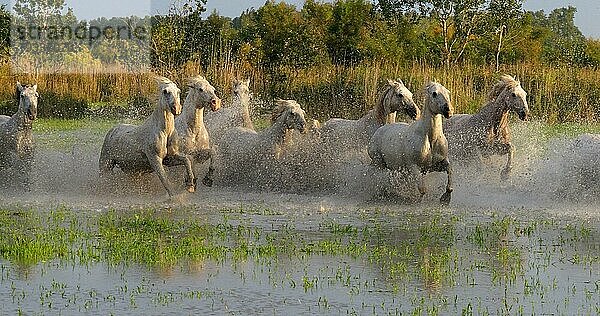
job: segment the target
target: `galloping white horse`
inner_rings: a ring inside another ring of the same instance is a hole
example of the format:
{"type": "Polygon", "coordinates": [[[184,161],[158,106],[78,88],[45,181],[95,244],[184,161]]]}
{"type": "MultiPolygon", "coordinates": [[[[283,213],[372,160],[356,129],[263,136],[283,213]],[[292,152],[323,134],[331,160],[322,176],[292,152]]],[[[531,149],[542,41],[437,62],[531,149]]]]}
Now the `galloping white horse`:
{"type": "Polygon", "coordinates": [[[378,128],[387,123],[391,123],[395,122],[396,112],[404,112],[413,119],[419,118],[420,113],[419,109],[415,104],[413,100],[413,95],[406,87],[400,79],[396,80],[388,80],[388,83],[380,94],[377,102],[374,108],[358,120],[350,120],[337,118],[333,118],[324,123],[320,131],[321,136],[323,140],[337,145],[345,149],[355,149],[360,150],[367,146],[369,140],[378,128]]]}
{"type": "Polygon", "coordinates": [[[223,137],[219,148],[224,157],[236,160],[258,159],[273,158],[278,159],[282,153],[282,146],[285,142],[288,130],[296,130],[302,133],[306,133],[307,129],[305,117],[305,113],[297,102],[293,100],[276,100],[277,107],[274,110],[271,118],[272,126],[258,133],[250,129],[239,127],[228,130],[223,137]]]}
{"type": "Polygon", "coordinates": [[[213,143],[219,144],[221,138],[225,132],[229,129],[237,127],[243,127],[249,129],[254,130],[254,126],[250,116],[250,103],[252,95],[249,88],[250,80],[235,80],[233,88],[233,101],[230,107],[222,108],[218,113],[205,113],[205,122],[208,132],[213,143]]]}
{"type": "Polygon", "coordinates": [[[418,168],[421,174],[418,188],[422,197],[426,192],[424,181],[424,175],[429,172],[446,172],[448,176],[446,190],[440,200],[443,205],[449,204],[451,198],[452,186],[452,169],[448,159],[448,145],[442,129],[442,116],[449,118],[454,114],[448,90],[440,84],[435,82],[429,82],[425,88],[425,103],[421,118],[411,124],[399,123],[384,125],[375,132],[368,146],[368,153],[372,160],[372,164],[378,167],[413,172],[418,168]]]}
{"type": "Polygon", "coordinates": [[[501,173],[501,178],[506,179],[509,175],[512,168],[512,162],[514,154],[514,146],[511,142],[508,115],[510,110],[516,112],[521,120],[527,120],[529,113],[528,104],[526,98],[527,94],[522,88],[519,81],[508,75],[503,75],[488,94],[487,104],[477,113],[472,115],[464,114],[455,115],[444,123],[444,127],[450,146],[450,154],[453,159],[470,159],[493,155],[507,155],[507,162],[501,173]]]}
{"type": "Polygon", "coordinates": [[[157,82],[159,86],[159,96],[158,105],[154,111],[140,127],[128,124],[121,124],[114,127],[106,134],[99,161],[100,176],[105,176],[117,165],[124,173],[139,173],[156,172],[158,176],[169,195],[173,198],[174,194],[171,184],[166,175],[163,165],[163,161],[167,155],[185,165],[187,172],[185,182],[189,192],[195,192],[194,177],[191,162],[187,156],[180,153],[177,145],[175,129],[175,115],[181,114],[180,91],[176,84],[164,77],[157,77],[157,82]]]}
{"type": "Polygon", "coordinates": [[[19,106],[17,112],[11,117],[0,115],[0,168],[7,168],[16,170],[19,174],[23,176],[22,182],[26,188],[30,185],[30,180],[31,165],[33,161],[34,148],[33,147],[32,123],[37,117],[37,107],[39,95],[37,91],[37,85],[22,85],[17,81],[16,88],[16,95],[19,106]]]}
{"type": "MultiPolygon", "coordinates": [[[[214,153],[204,121],[205,108],[209,107],[214,112],[220,109],[221,105],[221,99],[216,96],[214,87],[202,76],[196,76],[188,79],[189,92],[184,103],[181,115],[177,116],[175,120],[175,130],[177,135],[176,140],[181,153],[187,155],[192,163],[192,168],[196,174],[195,162],[200,163],[210,159],[210,164],[208,172],[203,180],[203,184],[207,186],[212,186],[214,169],[213,165],[214,153]]],[[[166,166],[171,166],[183,163],[182,159],[172,159],[173,157],[168,155],[163,162],[166,166]]],[[[196,178],[193,183],[196,184],[196,178]]]]}

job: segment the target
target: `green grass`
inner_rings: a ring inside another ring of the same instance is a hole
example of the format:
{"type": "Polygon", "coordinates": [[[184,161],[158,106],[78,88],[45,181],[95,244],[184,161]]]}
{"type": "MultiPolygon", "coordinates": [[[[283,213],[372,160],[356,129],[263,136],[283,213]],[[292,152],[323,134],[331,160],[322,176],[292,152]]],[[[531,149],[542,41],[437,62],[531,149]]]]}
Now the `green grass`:
{"type": "Polygon", "coordinates": [[[545,124],[541,125],[542,127],[542,133],[546,139],[550,139],[560,137],[575,137],[578,135],[586,133],[591,133],[600,134],[600,124],[596,123],[591,124],[575,123],[561,123],[551,125],[545,124]]]}
{"type": "Polygon", "coordinates": [[[102,131],[106,131],[118,122],[114,120],[100,119],[80,119],[76,120],[54,119],[37,119],[34,123],[32,128],[34,133],[47,133],[68,132],[72,132],[81,130],[102,131]]]}
{"type": "MultiPolygon", "coordinates": [[[[575,283],[566,285],[572,293],[562,293],[565,285],[546,280],[546,269],[553,265],[595,273],[600,261],[598,254],[599,226],[585,222],[538,219],[523,220],[512,216],[494,214],[475,218],[453,215],[434,210],[426,210],[426,214],[403,214],[393,220],[378,222],[368,220],[350,223],[329,219],[316,219],[311,228],[297,227],[285,220],[285,212],[257,209],[223,209],[213,220],[189,215],[189,210],[165,209],[136,209],[96,213],[59,208],[48,212],[24,209],[0,210],[0,262],[9,261],[21,267],[60,263],[67,265],[105,263],[112,267],[138,265],[154,270],[182,268],[187,264],[213,262],[220,266],[240,267],[239,275],[245,284],[257,277],[246,275],[243,267],[250,261],[256,266],[254,273],[266,273],[274,287],[284,291],[297,289],[306,295],[316,295],[320,308],[335,308],[327,297],[321,295],[328,287],[343,287],[350,297],[366,297],[359,294],[382,291],[406,302],[411,310],[436,314],[462,311],[481,313],[509,313],[528,308],[529,299],[536,300],[552,294],[573,297],[598,295],[597,287],[600,281],[593,276],[588,283],[575,283]],[[498,300],[498,310],[491,310],[469,297],[448,297],[443,293],[461,287],[477,296],[481,281],[499,291],[509,287],[520,292],[498,300]],[[245,217],[261,220],[277,219],[276,224],[254,226],[245,221],[245,217]],[[308,269],[310,259],[324,258],[324,266],[308,269]],[[427,294],[413,294],[411,287],[423,288],[427,294]],[[375,271],[375,279],[364,277],[365,271],[375,271]],[[515,297],[525,299],[516,302],[515,297]],[[297,272],[288,274],[289,269],[297,272]]],[[[67,286],[57,279],[48,289],[49,297],[44,298],[43,303],[53,302],[52,295],[67,286]]],[[[156,304],[163,305],[173,303],[171,293],[156,292],[156,304]]],[[[200,297],[209,293],[188,289],[189,298],[200,297]]],[[[140,289],[132,298],[147,294],[147,289],[140,289]]],[[[375,306],[373,311],[385,311],[387,306],[375,306]]],[[[378,218],[382,214],[364,211],[378,218]]],[[[3,267],[2,280],[8,276],[3,267]]],[[[565,304],[567,312],[572,305],[565,304]]]]}

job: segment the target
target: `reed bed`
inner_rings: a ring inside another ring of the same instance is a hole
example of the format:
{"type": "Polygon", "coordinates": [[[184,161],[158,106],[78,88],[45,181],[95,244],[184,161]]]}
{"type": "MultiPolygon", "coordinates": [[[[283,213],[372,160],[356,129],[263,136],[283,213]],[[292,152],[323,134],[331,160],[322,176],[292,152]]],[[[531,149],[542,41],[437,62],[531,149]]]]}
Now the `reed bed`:
{"type": "MultiPolygon", "coordinates": [[[[204,74],[226,101],[230,98],[231,83],[236,78],[250,78],[252,89],[260,104],[258,111],[268,112],[273,98],[294,98],[303,105],[310,116],[323,119],[335,116],[340,117],[357,118],[374,105],[378,91],[387,79],[400,78],[415,93],[417,101],[422,87],[428,80],[437,80],[450,90],[457,113],[471,113],[477,111],[485,101],[486,93],[501,73],[514,74],[521,82],[523,87],[529,94],[529,101],[533,116],[550,124],[569,122],[588,123],[600,123],[600,69],[567,67],[552,67],[526,64],[506,65],[498,72],[491,66],[465,64],[449,68],[435,67],[417,62],[407,63],[380,61],[365,62],[351,66],[327,65],[303,69],[254,67],[228,54],[222,54],[220,58],[203,67],[197,62],[189,62],[175,70],[155,70],[156,74],[168,76],[184,87],[186,77],[198,74],[204,74]]],[[[39,114],[43,117],[75,118],[89,115],[110,115],[116,113],[141,113],[151,106],[156,87],[149,74],[87,72],[68,74],[49,74],[45,73],[26,75],[12,73],[9,65],[0,65],[0,114],[9,114],[17,108],[14,99],[14,84],[16,80],[37,83],[42,95],[39,114]]]]}

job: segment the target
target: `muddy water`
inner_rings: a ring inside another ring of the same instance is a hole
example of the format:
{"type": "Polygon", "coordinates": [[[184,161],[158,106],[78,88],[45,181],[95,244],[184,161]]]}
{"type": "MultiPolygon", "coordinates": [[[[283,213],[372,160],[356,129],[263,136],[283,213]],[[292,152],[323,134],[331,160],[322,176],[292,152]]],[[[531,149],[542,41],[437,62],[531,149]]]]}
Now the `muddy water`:
{"type": "MultiPolygon", "coordinates": [[[[230,258],[224,261],[182,262],[167,268],[133,263],[115,266],[101,261],[85,265],[57,260],[25,267],[1,258],[0,314],[12,314],[21,311],[27,314],[86,313],[187,314],[310,314],[319,313],[392,314],[408,312],[454,314],[464,312],[500,314],[532,313],[597,314],[600,310],[600,211],[595,184],[599,179],[576,171],[589,169],[588,161],[577,161],[567,138],[542,143],[532,127],[517,125],[514,132],[517,149],[515,167],[510,181],[500,181],[499,173],[504,159],[487,158],[482,165],[457,164],[454,195],[450,208],[440,208],[437,201],[445,184],[445,175],[433,174],[427,180],[430,192],[421,203],[409,205],[398,203],[399,199],[378,196],[381,190],[392,193],[405,190],[406,184],[393,173],[374,171],[364,164],[364,153],[357,153],[324,173],[335,176],[336,186],[311,176],[301,177],[302,185],[286,183],[282,177],[269,175],[261,180],[270,185],[251,186],[227,182],[169,199],[154,174],[131,177],[116,172],[112,181],[102,182],[97,178],[97,161],[103,133],[84,129],[38,136],[34,176],[36,180],[29,193],[10,187],[0,189],[0,207],[11,209],[31,209],[42,212],[63,206],[90,217],[114,209],[135,213],[143,209],[174,209],[191,220],[219,223],[225,217],[236,225],[244,225],[268,232],[286,227],[310,240],[319,241],[324,223],[332,222],[361,228],[380,226],[390,229],[412,223],[418,228],[435,214],[443,218],[456,217],[452,242],[444,248],[449,257],[444,266],[447,276],[433,279],[422,273],[431,266],[425,255],[407,264],[405,276],[392,279],[387,268],[363,256],[319,255],[284,257],[268,264],[257,260],[236,261],[230,258]],[[517,224],[510,230],[531,225],[538,227],[529,237],[516,233],[499,242],[504,246],[483,250],[471,240],[477,229],[505,217],[511,217],[517,224]],[[498,260],[505,249],[518,258],[518,264],[498,260]],[[585,238],[573,238],[571,227],[587,231],[585,238]],[[538,223],[553,221],[546,226],[538,223]]],[[[178,170],[171,170],[170,179],[184,192],[178,170]]],[[[266,165],[267,172],[282,170],[290,165],[266,165]]],[[[402,240],[402,236],[385,241],[392,247],[402,240]]],[[[304,167],[296,165],[292,172],[302,172],[304,167]]]]}

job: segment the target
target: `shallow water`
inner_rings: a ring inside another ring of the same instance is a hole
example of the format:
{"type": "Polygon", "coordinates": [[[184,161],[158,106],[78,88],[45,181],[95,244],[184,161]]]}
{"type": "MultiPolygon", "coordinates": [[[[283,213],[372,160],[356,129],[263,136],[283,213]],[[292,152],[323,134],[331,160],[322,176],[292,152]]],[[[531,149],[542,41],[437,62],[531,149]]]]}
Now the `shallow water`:
{"type": "MultiPolygon", "coordinates": [[[[561,172],[566,165],[573,173],[577,163],[564,149],[569,140],[556,140],[541,146],[528,126],[517,125],[514,132],[517,149],[515,167],[510,181],[500,181],[499,174],[503,159],[493,158],[473,166],[457,164],[455,187],[451,207],[440,208],[437,201],[443,190],[445,178],[442,174],[429,175],[427,180],[431,191],[421,203],[407,205],[376,197],[372,188],[379,185],[391,192],[401,187],[392,173],[374,174],[359,162],[364,158],[358,154],[347,161],[353,163],[335,171],[345,182],[335,189],[309,190],[294,195],[296,189],[311,187],[310,182],[265,190],[249,189],[245,185],[199,187],[198,192],[169,199],[154,175],[128,177],[117,172],[112,182],[100,182],[97,176],[97,159],[104,131],[86,129],[38,135],[35,170],[36,180],[29,193],[13,188],[0,189],[0,206],[8,219],[21,218],[22,209],[40,218],[59,209],[67,209],[67,215],[83,222],[92,236],[78,242],[103,243],[103,237],[95,221],[116,209],[121,218],[141,216],[148,210],[157,210],[156,218],[166,221],[196,222],[217,227],[225,223],[233,228],[214,244],[228,248],[223,257],[195,259],[179,253],[173,261],[153,263],[133,259],[111,260],[110,250],[100,247],[95,258],[81,263],[80,257],[56,257],[24,263],[14,255],[0,248],[0,314],[71,314],[75,313],[196,314],[316,314],[396,314],[400,313],[447,314],[469,313],[482,314],[600,314],[600,211],[595,186],[579,184],[561,172]],[[236,230],[254,231],[258,237],[243,237],[251,249],[240,258],[236,230]],[[254,247],[264,246],[269,234],[274,234],[276,254],[263,255],[254,247]]],[[[183,184],[172,169],[169,175],[182,193],[183,184]]],[[[2,221],[0,227],[10,229],[10,223],[2,221]]]]}

